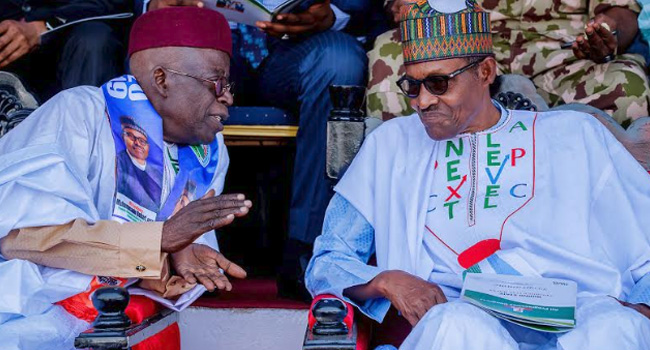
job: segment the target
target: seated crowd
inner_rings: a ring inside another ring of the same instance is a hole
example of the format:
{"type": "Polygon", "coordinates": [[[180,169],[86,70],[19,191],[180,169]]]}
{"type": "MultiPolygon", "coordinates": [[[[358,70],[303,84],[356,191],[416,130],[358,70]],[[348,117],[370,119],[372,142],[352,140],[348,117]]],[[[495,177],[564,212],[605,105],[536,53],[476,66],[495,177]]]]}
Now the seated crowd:
{"type": "MultiPolygon", "coordinates": [[[[222,132],[232,105],[277,106],[299,117],[288,229],[282,278],[314,295],[334,294],[380,323],[392,306],[414,327],[400,349],[650,349],[650,223],[644,214],[650,206],[650,140],[643,128],[650,106],[646,45],[637,21],[642,6],[631,0],[528,1],[424,0],[390,0],[378,5],[369,0],[324,0],[252,27],[230,22],[198,0],[76,0],[52,2],[35,0],[0,3],[0,275],[0,337],[3,349],[72,349],[75,336],[89,327],[96,314],[88,297],[101,286],[127,286],[133,295],[130,310],[150,308],[153,296],[166,298],[176,310],[188,306],[206,290],[231,291],[230,277],[246,278],[246,271],[219,252],[215,231],[248,214],[253,204],[244,194],[223,194],[229,158],[222,132]],[[466,272],[565,278],[578,283],[577,327],[565,334],[538,332],[504,322],[458,299],[466,272]],[[325,175],[327,120],[332,105],[327,91],[331,85],[367,85],[367,114],[387,121],[368,136],[357,156],[334,189],[325,175]],[[499,90],[514,92],[530,103],[527,111],[515,110],[494,98],[499,90]],[[19,110],[42,105],[12,130],[3,130],[19,110]],[[136,18],[128,31],[129,22],[121,13],[134,13],[136,18]],[[116,18],[83,21],[108,14],[116,18]]],[[[179,349],[178,327],[173,325],[137,349],[179,349]]],[[[261,0],[271,9],[281,0],[261,0]]]]}

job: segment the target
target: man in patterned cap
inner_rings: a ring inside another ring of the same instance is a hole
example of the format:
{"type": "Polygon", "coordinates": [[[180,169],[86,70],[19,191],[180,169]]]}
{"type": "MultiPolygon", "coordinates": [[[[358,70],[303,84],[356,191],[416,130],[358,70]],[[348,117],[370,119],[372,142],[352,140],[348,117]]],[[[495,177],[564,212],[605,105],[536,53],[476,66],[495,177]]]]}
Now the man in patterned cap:
{"type": "MultiPolygon", "coordinates": [[[[640,8],[635,0],[606,1],[602,0],[541,0],[529,1],[519,0],[493,1],[481,0],[480,4],[491,13],[492,29],[494,33],[494,48],[500,74],[519,74],[530,78],[537,87],[537,91],[551,107],[574,102],[591,105],[608,113],[619,123],[626,126],[632,121],[648,114],[650,96],[643,57],[625,52],[638,32],[636,18],[640,8]]],[[[393,84],[401,75],[403,68],[403,59],[400,52],[399,32],[392,30],[378,37],[373,50],[369,52],[370,77],[368,97],[368,114],[385,119],[412,114],[405,98],[393,84]]],[[[386,1],[395,14],[405,0],[386,1]]]]}
{"type": "Polygon", "coordinates": [[[489,15],[472,0],[437,2],[421,0],[402,9],[400,27],[406,72],[397,82],[417,114],[388,121],[367,137],[363,147],[336,188],[326,215],[323,232],[315,244],[314,256],[308,268],[306,282],[313,295],[331,293],[354,304],[379,323],[392,304],[414,327],[401,349],[495,349],[514,350],[526,345],[536,349],[650,349],[650,218],[644,214],[650,207],[650,176],[601,123],[590,115],[571,111],[537,113],[505,109],[490,98],[489,87],[498,71],[492,52],[489,15]],[[577,326],[566,334],[536,332],[501,320],[459,299],[465,272],[505,274],[568,279],[578,283],[577,326]],[[366,265],[372,254],[376,255],[377,266],[366,265]]]}

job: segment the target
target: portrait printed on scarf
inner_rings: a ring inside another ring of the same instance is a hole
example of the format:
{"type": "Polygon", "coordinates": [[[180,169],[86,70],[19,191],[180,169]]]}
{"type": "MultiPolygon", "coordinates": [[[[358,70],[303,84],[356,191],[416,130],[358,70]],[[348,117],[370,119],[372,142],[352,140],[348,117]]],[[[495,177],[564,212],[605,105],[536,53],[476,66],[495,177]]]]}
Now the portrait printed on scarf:
{"type": "Polygon", "coordinates": [[[150,141],[146,130],[142,127],[132,118],[128,116],[120,116],[121,133],[124,149],[118,152],[116,157],[117,177],[117,190],[120,201],[135,211],[134,215],[138,216],[143,215],[145,220],[153,218],[160,208],[162,169],[161,163],[150,160],[150,141]]]}

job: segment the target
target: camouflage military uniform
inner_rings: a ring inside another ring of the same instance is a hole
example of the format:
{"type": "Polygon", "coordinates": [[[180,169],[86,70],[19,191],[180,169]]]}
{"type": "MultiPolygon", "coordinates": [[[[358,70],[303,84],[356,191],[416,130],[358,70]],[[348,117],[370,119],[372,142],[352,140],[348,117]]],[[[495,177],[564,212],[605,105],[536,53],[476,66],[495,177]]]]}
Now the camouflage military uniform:
{"type": "MultiPolygon", "coordinates": [[[[590,60],[577,60],[570,49],[560,49],[561,43],[571,41],[584,32],[585,23],[595,16],[595,7],[611,5],[626,7],[638,13],[640,9],[634,0],[501,0],[483,0],[480,4],[491,13],[494,49],[500,72],[524,75],[532,79],[538,89],[538,93],[546,99],[550,106],[573,102],[586,103],[610,113],[621,124],[648,114],[650,100],[647,77],[644,70],[645,62],[641,56],[629,54],[618,55],[611,63],[597,64],[590,60]]],[[[412,114],[407,101],[394,83],[404,72],[402,56],[399,50],[399,33],[393,30],[377,38],[374,49],[369,52],[370,64],[370,78],[368,96],[368,114],[385,120],[395,116],[412,114]]]]}

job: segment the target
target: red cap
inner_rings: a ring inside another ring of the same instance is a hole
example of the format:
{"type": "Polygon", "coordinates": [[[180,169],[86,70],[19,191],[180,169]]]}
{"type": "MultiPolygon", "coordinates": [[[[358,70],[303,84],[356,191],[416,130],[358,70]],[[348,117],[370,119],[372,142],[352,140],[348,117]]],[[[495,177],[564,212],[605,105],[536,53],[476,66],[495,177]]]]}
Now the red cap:
{"type": "Polygon", "coordinates": [[[223,15],[215,11],[197,7],[170,7],[145,13],[136,20],[131,30],[128,51],[129,57],[136,52],[152,48],[165,47],[184,47],[207,48],[223,51],[232,57],[232,42],[229,24],[223,15]]]}

